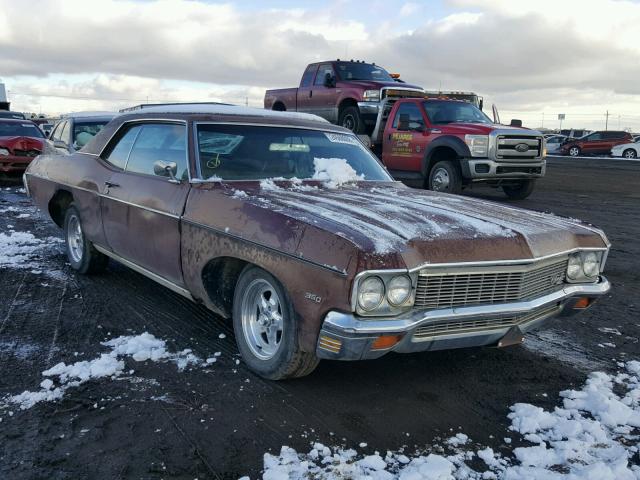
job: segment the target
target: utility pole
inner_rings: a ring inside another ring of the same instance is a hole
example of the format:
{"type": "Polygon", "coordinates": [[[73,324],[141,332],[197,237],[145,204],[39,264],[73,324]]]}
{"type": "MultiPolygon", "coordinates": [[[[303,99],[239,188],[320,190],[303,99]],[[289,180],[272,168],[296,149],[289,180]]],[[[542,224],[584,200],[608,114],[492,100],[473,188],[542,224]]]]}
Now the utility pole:
{"type": "Polygon", "coordinates": [[[542,112],[542,123],[541,128],[544,128],[544,120],[545,114],[546,113],[542,112]]]}
{"type": "Polygon", "coordinates": [[[606,113],[605,130],[606,132],[608,129],[608,123],[609,113],[607,109],[606,113]]]}

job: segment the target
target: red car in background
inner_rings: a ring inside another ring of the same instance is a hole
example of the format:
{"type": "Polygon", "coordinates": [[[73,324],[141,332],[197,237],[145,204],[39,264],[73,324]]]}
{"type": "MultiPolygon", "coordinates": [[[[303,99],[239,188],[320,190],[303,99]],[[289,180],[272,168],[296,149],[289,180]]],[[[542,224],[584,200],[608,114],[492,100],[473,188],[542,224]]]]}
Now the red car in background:
{"type": "Polygon", "coordinates": [[[45,145],[45,138],[42,132],[36,124],[28,120],[0,118],[0,174],[5,175],[22,175],[28,165],[34,158],[42,153],[45,145]]]}
{"type": "Polygon", "coordinates": [[[578,139],[571,140],[561,145],[560,149],[560,153],[566,155],[574,156],[597,154],[603,154],[608,155],[613,147],[623,144],[633,142],[633,138],[630,133],[622,131],[597,131],[578,139]]]}

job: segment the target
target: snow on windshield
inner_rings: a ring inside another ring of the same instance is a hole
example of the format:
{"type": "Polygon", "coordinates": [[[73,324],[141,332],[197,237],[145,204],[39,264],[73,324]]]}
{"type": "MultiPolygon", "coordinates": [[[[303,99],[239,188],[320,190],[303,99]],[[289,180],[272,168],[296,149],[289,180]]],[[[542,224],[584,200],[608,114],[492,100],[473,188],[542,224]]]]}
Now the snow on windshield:
{"type": "Polygon", "coordinates": [[[342,184],[360,180],[364,180],[364,175],[358,175],[351,165],[344,158],[322,158],[314,157],[314,174],[312,179],[326,182],[327,187],[334,188],[342,184]]]}

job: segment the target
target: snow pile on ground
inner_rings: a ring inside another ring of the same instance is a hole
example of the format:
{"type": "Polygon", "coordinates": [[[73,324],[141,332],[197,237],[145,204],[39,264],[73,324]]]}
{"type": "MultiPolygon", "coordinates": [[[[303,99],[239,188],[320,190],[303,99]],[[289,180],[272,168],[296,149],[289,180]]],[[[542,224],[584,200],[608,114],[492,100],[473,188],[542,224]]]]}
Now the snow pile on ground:
{"type": "Polygon", "coordinates": [[[119,376],[123,373],[125,366],[123,359],[127,357],[139,362],[148,361],[169,361],[175,363],[179,371],[183,371],[187,366],[211,365],[204,362],[189,349],[174,353],[167,350],[166,342],[146,332],[136,336],[122,336],[102,343],[102,345],[112,348],[110,352],[101,354],[97,359],[80,361],[68,365],[62,362],[43,372],[42,375],[47,378],[41,382],[39,391],[26,391],[18,395],[10,396],[0,402],[0,409],[5,408],[13,404],[22,409],[28,409],[40,402],[58,400],[62,398],[67,389],[78,386],[88,381],[107,377],[114,378],[119,376]],[[57,378],[55,382],[50,378],[57,378]]]}
{"type": "Polygon", "coordinates": [[[363,175],[358,175],[356,171],[349,165],[346,159],[338,158],[321,158],[315,157],[314,162],[315,171],[312,179],[323,181],[330,188],[334,188],[342,184],[365,179],[363,175]]]}
{"type": "Polygon", "coordinates": [[[38,255],[43,248],[52,244],[61,242],[61,240],[53,237],[42,239],[37,238],[32,234],[28,232],[9,231],[8,233],[0,232],[0,266],[7,266],[23,268],[32,267],[34,258],[38,255]]]}
{"type": "MultiPolygon", "coordinates": [[[[388,452],[364,456],[351,449],[327,447],[319,443],[314,444],[309,453],[301,454],[288,447],[283,447],[278,455],[265,454],[263,479],[268,480],[303,479],[432,480],[488,480],[492,479],[515,480],[640,480],[640,361],[631,361],[620,365],[622,371],[614,375],[598,372],[592,373],[581,390],[569,390],[561,392],[562,404],[551,412],[530,404],[520,403],[513,405],[508,416],[511,421],[510,429],[522,436],[519,442],[531,445],[517,447],[505,456],[490,449],[474,447],[466,435],[459,433],[433,449],[439,453],[421,452],[411,457],[402,452],[388,452]],[[469,466],[470,461],[474,461],[475,469],[469,466]]],[[[510,438],[505,447],[510,449],[510,438]]]]}

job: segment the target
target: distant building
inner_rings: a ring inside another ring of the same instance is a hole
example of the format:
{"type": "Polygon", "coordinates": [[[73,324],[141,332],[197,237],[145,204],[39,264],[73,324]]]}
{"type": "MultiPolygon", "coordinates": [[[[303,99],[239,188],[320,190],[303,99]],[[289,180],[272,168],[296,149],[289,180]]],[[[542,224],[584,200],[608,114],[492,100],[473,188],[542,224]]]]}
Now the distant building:
{"type": "Polygon", "coordinates": [[[4,83],[0,83],[0,110],[6,110],[6,111],[10,110],[10,102],[7,101],[6,91],[4,83]]]}

